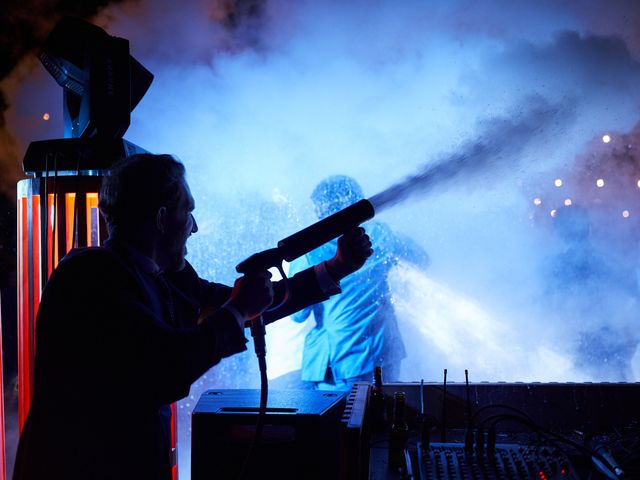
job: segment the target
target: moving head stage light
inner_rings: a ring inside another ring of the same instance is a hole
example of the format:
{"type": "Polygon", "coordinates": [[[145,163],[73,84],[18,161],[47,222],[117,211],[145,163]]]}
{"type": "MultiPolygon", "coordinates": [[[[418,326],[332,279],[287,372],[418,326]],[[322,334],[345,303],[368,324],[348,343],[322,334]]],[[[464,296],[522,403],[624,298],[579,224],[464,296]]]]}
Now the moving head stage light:
{"type": "Polygon", "coordinates": [[[81,172],[106,171],[115,160],[145,150],[121,138],[130,125],[131,112],[138,104],[152,83],[153,75],[130,54],[128,40],[108,35],[103,29],[78,18],[66,17],[57,24],[45,42],[39,56],[43,65],[63,89],[64,139],[32,142],[24,158],[23,165],[25,173],[35,176],[48,176],[52,169],[56,175],[77,175],[81,172]]]}
{"type": "Polygon", "coordinates": [[[92,24],[76,18],[67,17],[58,23],[47,39],[40,54],[40,61],[63,89],[63,100],[65,131],[65,138],[88,138],[94,137],[121,138],[130,125],[130,113],[140,101],[148,89],[154,76],[133,57],[129,53],[129,40],[108,35],[104,30],[92,24]]]}

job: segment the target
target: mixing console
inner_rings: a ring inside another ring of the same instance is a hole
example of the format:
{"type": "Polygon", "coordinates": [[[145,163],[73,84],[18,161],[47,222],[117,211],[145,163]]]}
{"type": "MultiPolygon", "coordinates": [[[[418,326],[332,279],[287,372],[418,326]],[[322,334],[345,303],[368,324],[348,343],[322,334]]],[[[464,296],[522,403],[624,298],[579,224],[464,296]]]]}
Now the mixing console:
{"type": "Polygon", "coordinates": [[[569,480],[578,479],[568,458],[556,448],[515,445],[497,445],[494,452],[479,455],[475,452],[468,454],[465,450],[464,444],[443,444],[433,443],[418,463],[418,468],[413,470],[414,478],[436,480],[522,480],[526,479],[545,480],[569,480]]]}

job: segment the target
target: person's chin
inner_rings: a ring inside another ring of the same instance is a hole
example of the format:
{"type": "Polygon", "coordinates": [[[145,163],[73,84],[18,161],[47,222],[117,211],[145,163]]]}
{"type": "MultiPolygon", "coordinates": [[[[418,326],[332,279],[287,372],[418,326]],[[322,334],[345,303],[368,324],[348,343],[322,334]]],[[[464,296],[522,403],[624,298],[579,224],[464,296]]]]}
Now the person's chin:
{"type": "Polygon", "coordinates": [[[186,265],[186,260],[183,256],[179,262],[177,262],[175,271],[180,271],[184,269],[186,265]]]}
{"type": "Polygon", "coordinates": [[[179,258],[176,258],[175,260],[167,270],[171,271],[176,272],[180,271],[184,269],[186,265],[186,261],[183,255],[179,258]]]}
{"type": "Polygon", "coordinates": [[[185,268],[186,264],[187,247],[184,245],[180,253],[176,255],[176,262],[174,271],[180,271],[185,268]]]}

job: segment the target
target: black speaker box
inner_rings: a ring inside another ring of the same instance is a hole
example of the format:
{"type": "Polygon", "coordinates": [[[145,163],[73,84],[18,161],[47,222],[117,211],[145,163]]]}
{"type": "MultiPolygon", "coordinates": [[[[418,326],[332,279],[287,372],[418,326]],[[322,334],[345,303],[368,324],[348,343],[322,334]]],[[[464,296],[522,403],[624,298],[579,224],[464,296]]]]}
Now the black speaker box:
{"type": "MultiPolygon", "coordinates": [[[[313,479],[339,478],[340,421],[345,405],[345,395],[341,393],[310,390],[294,391],[273,391],[269,393],[263,433],[261,440],[254,450],[244,478],[313,479]]],[[[191,480],[237,479],[246,460],[255,432],[259,403],[260,390],[209,390],[202,394],[192,414],[192,425],[191,480]]]]}

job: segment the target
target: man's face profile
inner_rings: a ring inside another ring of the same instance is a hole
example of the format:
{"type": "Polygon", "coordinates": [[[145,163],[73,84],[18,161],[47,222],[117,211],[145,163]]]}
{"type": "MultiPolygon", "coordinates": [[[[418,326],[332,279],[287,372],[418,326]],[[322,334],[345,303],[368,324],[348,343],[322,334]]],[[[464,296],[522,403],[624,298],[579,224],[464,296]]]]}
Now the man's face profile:
{"type": "Polygon", "coordinates": [[[162,233],[161,242],[162,255],[164,258],[164,270],[171,271],[178,271],[185,267],[185,257],[187,252],[186,245],[187,240],[191,234],[196,232],[198,228],[192,213],[195,207],[195,203],[187,183],[184,179],[180,185],[177,199],[175,203],[166,207],[166,219],[164,232],[162,233]]]}

